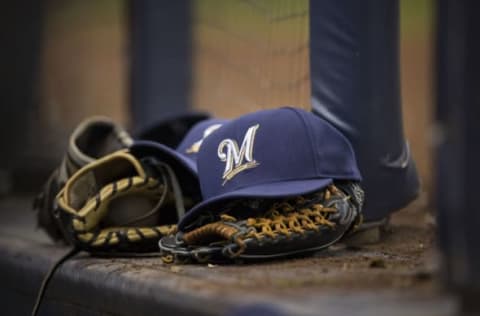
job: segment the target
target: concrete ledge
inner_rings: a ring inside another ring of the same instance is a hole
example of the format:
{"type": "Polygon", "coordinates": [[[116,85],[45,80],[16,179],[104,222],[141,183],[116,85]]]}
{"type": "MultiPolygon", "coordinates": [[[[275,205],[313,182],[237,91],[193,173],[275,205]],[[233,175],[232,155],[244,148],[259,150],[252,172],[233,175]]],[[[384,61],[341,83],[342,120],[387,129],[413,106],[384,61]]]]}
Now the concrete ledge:
{"type": "MultiPolygon", "coordinates": [[[[50,283],[40,310],[41,315],[214,315],[230,315],[252,305],[267,305],[281,311],[281,315],[405,315],[432,316],[453,315],[456,310],[455,300],[439,292],[428,268],[419,261],[413,265],[406,260],[414,254],[395,253],[397,244],[393,238],[384,246],[352,250],[338,247],[309,258],[270,262],[262,264],[219,266],[195,265],[164,265],[158,257],[138,258],[93,258],[83,252],[66,262],[56,273],[50,283]],[[370,263],[383,260],[386,267],[378,268],[370,263]]],[[[0,201],[0,296],[2,300],[2,315],[29,315],[42,279],[57,259],[67,252],[68,248],[52,245],[42,233],[34,231],[34,213],[26,211],[28,202],[21,200],[0,201]]],[[[400,222],[397,227],[398,233],[409,234],[408,239],[422,239],[422,231],[413,227],[403,227],[400,222]]]]}

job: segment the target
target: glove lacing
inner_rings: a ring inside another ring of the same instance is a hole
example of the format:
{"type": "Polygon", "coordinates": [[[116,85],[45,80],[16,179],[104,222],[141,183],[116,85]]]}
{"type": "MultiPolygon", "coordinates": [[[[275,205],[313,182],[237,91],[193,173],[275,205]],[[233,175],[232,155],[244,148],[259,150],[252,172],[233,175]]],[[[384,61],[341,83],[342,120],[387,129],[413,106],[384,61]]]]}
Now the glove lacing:
{"type": "MultiPolygon", "coordinates": [[[[226,214],[221,214],[218,222],[207,224],[183,235],[183,241],[189,245],[196,245],[213,236],[219,236],[234,243],[238,246],[238,250],[234,251],[230,248],[226,248],[229,254],[232,258],[238,256],[244,252],[246,248],[245,240],[249,238],[254,238],[260,241],[266,238],[275,239],[279,234],[289,237],[294,233],[303,235],[307,230],[319,231],[321,227],[335,228],[335,223],[327,219],[330,215],[337,212],[336,207],[328,207],[321,203],[311,202],[301,196],[296,198],[293,204],[288,202],[274,203],[263,217],[248,218],[243,222],[247,229],[243,230],[239,221],[236,217],[226,214]]],[[[327,201],[331,199],[332,195],[336,195],[340,192],[335,186],[331,185],[319,194],[316,198],[322,201],[327,201]]]]}

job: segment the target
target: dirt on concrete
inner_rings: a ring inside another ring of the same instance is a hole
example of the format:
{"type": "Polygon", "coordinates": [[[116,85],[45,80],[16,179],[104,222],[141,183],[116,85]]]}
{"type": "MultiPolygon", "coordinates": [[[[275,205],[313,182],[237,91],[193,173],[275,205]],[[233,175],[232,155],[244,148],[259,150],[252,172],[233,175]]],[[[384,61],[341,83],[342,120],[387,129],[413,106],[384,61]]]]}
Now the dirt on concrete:
{"type": "Polygon", "coordinates": [[[435,247],[435,231],[433,218],[420,201],[416,201],[409,207],[393,215],[390,226],[380,243],[353,247],[341,243],[325,251],[317,253],[310,257],[272,261],[263,263],[240,265],[174,265],[169,267],[172,272],[201,279],[207,279],[216,284],[220,283],[257,291],[279,292],[302,291],[339,289],[340,290],[367,290],[386,289],[391,290],[409,288],[424,292],[429,292],[437,290],[436,279],[436,274],[438,270],[435,247]]]}
{"type": "MultiPolygon", "coordinates": [[[[134,289],[136,294],[141,293],[153,299],[162,299],[166,296],[185,297],[185,303],[194,308],[203,308],[203,304],[212,304],[215,315],[221,315],[223,309],[230,309],[232,305],[255,304],[272,304],[289,311],[289,315],[326,315],[351,315],[353,310],[357,315],[419,315],[423,316],[454,315],[456,306],[451,297],[446,296],[440,285],[438,260],[435,248],[435,224],[423,197],[393,215],[390,226],[381,243],[352,247],[341,243],[308,257],[278,260],[252,264],[227,264],[223,265],[201,264],[164,264],[158,254],[146,257],[95,257],[82,253],[64,263],[61,269],[62,280],[73,286],[79,286],[95,278],[96,286],[106,287],[105,293],[122,290],[119,285],[134,289]]],[[[42,231],[35,229],[35,215],[28,211],[31,199],[12,199],[0,201],[1,220],[0,231],[0,249],[7,249],[12,256],[29,261],[43,262],[48,267],[69,249],[54,244],[44,236],[42,231]]]]}

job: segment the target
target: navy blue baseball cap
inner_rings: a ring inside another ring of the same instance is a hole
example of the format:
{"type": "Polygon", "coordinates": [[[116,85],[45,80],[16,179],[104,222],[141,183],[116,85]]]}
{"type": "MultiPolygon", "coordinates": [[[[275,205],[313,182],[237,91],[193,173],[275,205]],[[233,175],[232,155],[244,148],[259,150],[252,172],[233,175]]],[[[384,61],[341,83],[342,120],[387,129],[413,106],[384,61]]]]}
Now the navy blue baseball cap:
{"type": "Polygon", "coordinates": [[[224,124],[228,120],[215,118],[203,120],[193,126],[180,143],[176,149],[172,148],[161,143],[149,140],[135,140],[130,149],[131,152],[138,157],[152,156],[161,161],[170,165],[174,171],[184,176],[197,178],[197,166],[196,162],[198,153],[202,143],[209,135],[224,124]]]}
{"type": "Polygon", "coordinates": [[[300,109],[287,107],[271,110],[265,110],[245,115],[226,123],[205,140],[197,158],[198,173],[203,201],[189,211],[179,224],[180,230],[201,213],[221,202],[241,198],[273,198],[293,196],[310,193],[324,188],[336,180],[347,180],[360,181],[361,177],[352,147],[348,140],[336,129],[331,124],[314,114],[300,109]]]}
{"type": "Polygon", "coordinates": [[[191,111],[177,113],[165,114],[154,120],[151,124],[137,126],[133,132],[133,139],[154,141],[169,146],[167,147],[176,148],[186,136],[193,126],[199,122],[210,118],[210,115],[207,113],[191,111]]]}

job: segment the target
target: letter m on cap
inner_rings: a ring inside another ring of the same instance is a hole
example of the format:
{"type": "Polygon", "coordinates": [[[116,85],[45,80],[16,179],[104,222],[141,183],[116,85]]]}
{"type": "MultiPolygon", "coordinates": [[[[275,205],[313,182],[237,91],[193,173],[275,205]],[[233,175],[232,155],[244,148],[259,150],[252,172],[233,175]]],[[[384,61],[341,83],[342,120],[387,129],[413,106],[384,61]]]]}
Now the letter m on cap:
{"type": "Polygon", "coordinates": [[[253,147],[256,133],[259,127],[259,123],[249,128],[245,134],[241,147],[239,149],[237,141],[230,139],[225,139],[219,144],[217,153],[220,160],[226,163],[222,179],[224,180],[222,184],[223,185],[239,173],[245,170],[256,167],[260,164],[253,159],[253,147]]]}

